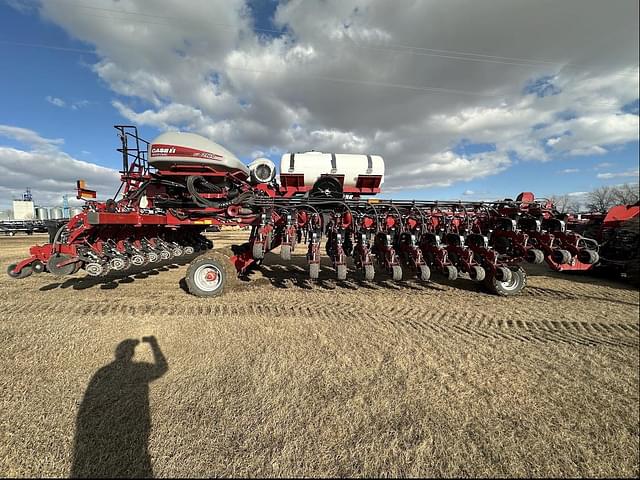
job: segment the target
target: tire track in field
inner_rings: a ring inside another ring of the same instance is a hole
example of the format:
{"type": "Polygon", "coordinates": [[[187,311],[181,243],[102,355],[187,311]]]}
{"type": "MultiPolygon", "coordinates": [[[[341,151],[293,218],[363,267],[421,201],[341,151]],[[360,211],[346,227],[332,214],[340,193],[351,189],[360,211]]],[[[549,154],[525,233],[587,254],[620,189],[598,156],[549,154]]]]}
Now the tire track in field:
{"type": "Polygon", "coordinates": [[[0,307],[0,316],[5,317],[21,315],[62,315],[80,318],[87,316],[114,316],[131,317],[149,315],[173,316],[178,315],[194,316],[222,317],[236,316],[313,318],[318,321],[341,324],[348,328],[350,322],[362,329],[390,329],[416,337],[436,335],[488,341],[508,340],[529,343],[562,343],[570,345],[637,348],[639,343],[639,324],[539,319],[533,320],[496,318],[470,307],[461,310],[427,309],[409,303],[393,305],[383,311],[363,311],[360,305],[321,305],[300,303],[292,305],[278,304],[251,304],[191,303],[187,305],[111,303],[76,304],[65,301],[53,301],[44,309],[36,304],[4,303],[0,307]]]}

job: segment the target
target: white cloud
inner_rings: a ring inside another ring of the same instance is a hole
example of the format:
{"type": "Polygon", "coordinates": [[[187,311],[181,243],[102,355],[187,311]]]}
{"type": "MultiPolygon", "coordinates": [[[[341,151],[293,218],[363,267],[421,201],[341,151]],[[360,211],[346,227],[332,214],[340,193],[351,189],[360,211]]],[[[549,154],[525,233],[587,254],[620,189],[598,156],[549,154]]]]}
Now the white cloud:
{"type": "Polygon", "coordinates": [[[99,0],[89,5],[61,2],[42,2],[41,16],[63,27],[71,35],[94,46],[101,59],[93,67],[96,74],[123,98],[112,103],[122,116],[133,122],[163,129],[187,129],[209,136],[240,155],[251,156],[252,152],[323,150],[382,153],[387,163],[387,188],[415,188],[452,183],[495,174],[512,166],[513,160],[550,161],[559,156],[580,156],[607,153],[610,149],[638,139],[638,117],[621,111],[622,106],[638,98],[637,1],[568,0],[541,6],[531,1],[495,0],[490,3],[452,0],[442,3],[423,1],[403,9],[386,0],[292,1],[278,5],[274,21],[288,33],[275,39],[254,33],[246,4],[241,0],[158,0],[151,15],[144,0],[111,1],[99,0]],[[465,156],[453,153],[460,141],[493,144],[495,152],[465,156]],[[546,84],[545,96],[537,96],[531,85],[546,84]]]}
{"type": "Polygon", "coordinates": [[[119,175],[117,171],[74,158],[61,150],[62,139],[45,139],[32,130],[12,126],[0,125],[0,136],[21,143],[22,148],[0,144],[0,198],[3,202],[0,208],[8,207],[11,198],[19,197],[26,188],[31,188],[34,201],[42,205],[59,205],[63,194],[68,194],[71,200],[75,195],[75,182],[79,179],[85,179],[90,188],[97,190],[101,198],[107,198],[114,193],[119,183],[119,175]]]}
{"type": "Polygon", "coordinates": [[[602,179],[608,179],[626,177],[634,177],[638,178],[640,173],[638,169],[634,170],[630,170],[623,172],[611,172],[601,173],[597,174],[597,178],[602,179]]]}
{"type": "Polygon", "coordinates": [[[576,192],[571,192],[567,194],[568,196],[573,197],[582,197],[588,194],[589,192],[582,191],[578,191],[576,192]]]}
{"type": "Polygon", "coordinates": [[[571,174],[580,172],[580,169],[574,168],[568,168],[560,171],[559,173],[566,174],[571,174]]]}
{"type": "Polygon", "coordinates": [[[47,96],[46,99],[47,101],[55,106],[60,107],[62,108],[66,106],[66,102],[63,100],[59,98],[50,96],[47,96]]]}

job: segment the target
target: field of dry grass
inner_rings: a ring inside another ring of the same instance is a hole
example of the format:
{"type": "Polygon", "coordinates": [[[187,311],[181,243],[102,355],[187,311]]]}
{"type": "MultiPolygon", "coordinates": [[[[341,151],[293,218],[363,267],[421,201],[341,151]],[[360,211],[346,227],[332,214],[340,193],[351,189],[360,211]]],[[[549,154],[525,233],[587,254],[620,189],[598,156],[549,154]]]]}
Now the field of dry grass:
{"type": "MultiPolygon", "coordinates": [[[[18,281],[0,275],[0,476],[134,475],[185,476],[639,476],[639,292],[621,283],[587,277],[554,274],[543,268],[530,268],[528,289],[518,298],[498,298],[484,293],[470,281],[392,284],[380,281],[368,287],[354,283],[337,285],[329,280],[329,266],[323,267],[326,277],[316,285],[304,281],[303,257],[286,266],[274,255],[269,255],[263,268],[219,299],[192,298],[181,287],[186,265],[169,264],[151,271],[97,281],[78,275],[63,281],[45,274],[18,281]],[[153,335],[158,339],[154,357],[153,342],[121,342],[153,335]]],[[[3,267],[27,254],[28,245],[45,237],[0,238],[0,262],[3,267]]],[[[220,248],[243,239],[241,231],[218,234],[220,248]]]]}

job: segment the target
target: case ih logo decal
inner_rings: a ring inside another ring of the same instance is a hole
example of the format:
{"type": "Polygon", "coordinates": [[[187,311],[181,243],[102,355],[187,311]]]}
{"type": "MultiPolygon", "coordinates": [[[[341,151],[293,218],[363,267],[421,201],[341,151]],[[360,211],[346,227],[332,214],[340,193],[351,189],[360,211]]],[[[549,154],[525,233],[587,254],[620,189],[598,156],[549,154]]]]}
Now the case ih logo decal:
{"type": "Polygon", "coordinates": [[[171,145],[157,144],[153,144],[151,147],[151,157],[188,157],[201,158],[215,160],[222,160],[223,156],[209,152],[185,147],[171,145]]]}

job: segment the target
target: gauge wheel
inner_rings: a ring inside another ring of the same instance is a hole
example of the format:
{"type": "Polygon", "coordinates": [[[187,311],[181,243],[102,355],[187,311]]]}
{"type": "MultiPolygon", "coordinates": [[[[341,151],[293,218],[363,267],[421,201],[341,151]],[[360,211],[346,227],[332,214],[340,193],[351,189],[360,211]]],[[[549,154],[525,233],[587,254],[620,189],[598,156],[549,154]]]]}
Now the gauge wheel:
{"type": "Polygon", "coordinates": [[[212,254],[199,257],[190,264],[187,270],[185,279],[189,293],[199,297],[214,297],[223,295],[228,275],[228,260],[224,256],[212,254]]]}

